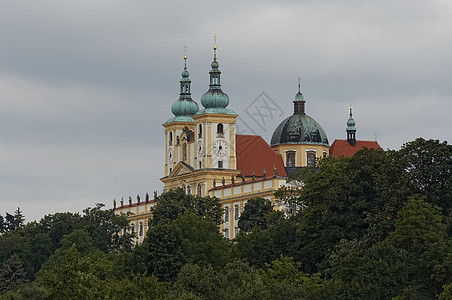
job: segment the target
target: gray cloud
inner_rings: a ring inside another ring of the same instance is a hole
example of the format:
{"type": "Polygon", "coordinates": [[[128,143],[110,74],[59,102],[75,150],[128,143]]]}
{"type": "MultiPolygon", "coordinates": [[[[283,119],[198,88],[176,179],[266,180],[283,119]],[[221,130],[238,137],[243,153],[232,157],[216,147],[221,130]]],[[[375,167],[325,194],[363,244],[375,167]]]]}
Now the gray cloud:
{"type": "Polygon", "coordinates": [[[452,110],[451,98],[452,6],[449,1],[251,1],[118,1],[47,1],[36,2],[14,1],[0,4],[0,129],[0,197],[3,210],[11,212],[20,205],[29,221],[57,211],[78,211],[97,202],[111,203],[112,199],[161,190],[160,178],[163,170],[163,123],[171,117],[170,106],[178,97],[178,83],[183,64],[183,46],[187,44],[193,97],[197,102],[207,89],[212,50],[213,33],[218,35],[218,53],[224,91],[231,97],[230,107],[246,120],[245,108],[264,90],[284,111],[285,115],[268,121],[264,129],[252,128],[268,140],[277,124],[292,111],[292,98],[296,92],[297,77],[302,76],[302,89],[307,101],[307,112],[323,125],[331,142],[344,136],[349,104],[353,104],[359,139],[373,139],[376,132],[383,148],[398,149],[403,143],[418,137],[452,140],[451,123],[448,113],[452,110]]]}

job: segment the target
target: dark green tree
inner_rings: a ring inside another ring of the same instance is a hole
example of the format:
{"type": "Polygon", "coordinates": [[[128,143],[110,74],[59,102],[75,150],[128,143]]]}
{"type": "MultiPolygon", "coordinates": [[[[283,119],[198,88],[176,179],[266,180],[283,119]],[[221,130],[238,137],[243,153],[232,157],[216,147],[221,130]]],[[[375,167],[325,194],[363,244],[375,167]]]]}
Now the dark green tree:
{"type": "Polygon", "coordinates": [[[191,211],[198,215],[212,219],[217,225],[222,223],[223,210],[217,198],[207,197],[196,197],[192,195],[187,195],[182,188],[176,188],[160,195],[158,199],[158,204],[152,208],[153,217],[150,225],[153,226],[163,223],[168,223],[176,219],[187,211],[191,211]]]}
{"type": "Polygon", "coordinates": [[[266,229],[269,222],[274,221],[274,220],[270,214],[273,212],[273,207],[270,200],[266,200],[265,198],[252,198],[247,201],[245,205],[244,210],[240,216],[239,220],[238,225],[241,230],[245,232],[249,232],[255,228],[266,229]]]}
{"type": "Polygon", "coordinates": [[[26,277],[26,272],[23,263],[17,254],[13,254],[9,259],[5,261],[0,271],[0,293],[3,293],[7,291],[16,289],[26,282],[27,282],[26,277]]]}
{"type": "Polygon", "coordinates": [[[452,145],[448,145],[447,142],[441,142],[438,140],[426,140],[422,138],[418,138],[411,142],[404,144],[398,153],[398,158],[403,167],[405,172],[409,175],[410,182],[417,192],[427,197],[427,201],[443,209],[443,213],[449,214],[452,207],[452,145]]]}

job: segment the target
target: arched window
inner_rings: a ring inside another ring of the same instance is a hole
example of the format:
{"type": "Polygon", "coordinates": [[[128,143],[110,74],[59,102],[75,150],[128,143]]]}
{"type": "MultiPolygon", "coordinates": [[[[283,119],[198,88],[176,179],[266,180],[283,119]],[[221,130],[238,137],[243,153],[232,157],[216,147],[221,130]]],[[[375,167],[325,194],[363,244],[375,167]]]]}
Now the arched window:
{"type": "Polygon", "coordinates": [[[182,160],[185,161],[187,160],[187,145],[185,142],[182,146],[182,160]]]}
{"type": "Polygon", "coordinates": [[[143,236],[143,222],[140,222],[139,227],[139,236],[143,236]]]}
{"type": "Polygon", "coordinates": [[[295,152],[287,152],[286,155],[286,166],[289,167],[295,167],[295,152]]]}
{"type": "Polygon", "coordinates": [[[217,133],[223,134],[224,133],[223,128],[223,124],[221,123],[220,122],[217,126],[217,133]]]}
{"type": "Polygon", "coordinates": [[[326,158],[327,156],[327,152],[325,150],[323,153],[323,157],[326,158]]]}
{"type": "Polygon", "coordinates": [[[202,124],[199,124],[198,135],[199,138],[202,138],[202,124]]]}
{"type": "Polygon", "coordinates": [[[239,205],[235,205],[234,208],[234,219],[237,220],[238,220],[240,216],[239,213],[239,205]]]}
{"type": "Polygon", "coordinates": [[[315,153],[311,152],[308,152],[307,155],[307,166],[315,166],[316,158],[316,157],[315,153]]]}
{"type": "Polygon", "coordinates": [[[186,192],[186,188],[185,184],[182,184],[182,188],[184,192],[185,194],[186,192]]]}
{"type": "Polygon", "coordinates": [[[227,206],[223,209],[225,210],[224,221],[224,222],[228,222],[229,220],[229,207],[227,206]]]}
{"type": "Polygon", "coordinates": [[[202,185],[199,183],[197,186],[197,196],[202,196],[202,185]]]}
{"type": "Polygon", "coordinates": [[[229,236],[229,229],[224,229],[224,237],[227,239],[231,238],[229,236]]]}
{"type": "Polygon", "coordinates": [[[187,187],[187,194],[191,194],[191,187],[189,184],[187,187]]]}
{"type": "Polygon", "coordinates": [[[173,133],[171,132],[169,132],[169,144],[171,147],[173,140],[173,133]]]}

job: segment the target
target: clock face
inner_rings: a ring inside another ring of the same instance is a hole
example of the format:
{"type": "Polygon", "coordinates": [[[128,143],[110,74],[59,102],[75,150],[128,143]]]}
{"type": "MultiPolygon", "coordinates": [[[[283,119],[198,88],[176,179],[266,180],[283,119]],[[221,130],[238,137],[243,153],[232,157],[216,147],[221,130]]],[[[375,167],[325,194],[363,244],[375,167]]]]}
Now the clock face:
{"type": "Polygon", "coordinates": [[[168,149],[168,155],[167,153],[168,157],[168,161],[169,163],[173,163],[174,156],[173,151],[173,149],[171,148],[168,149]]]}
{"type": "Polygon", "coordinates": [[[214,144],[214,148],[213,150],[216,155],[220,156],[224,156],[227,152],[227,147],[228,147],[227,143],[223,140],[217,140],[214,144]]]}
{"type": "Polygon", "coordinates": [[[203,142],[200,140],[199,139],[197,146],[197,152],[198,158],[202,158],[203,154],[203,142]]]}

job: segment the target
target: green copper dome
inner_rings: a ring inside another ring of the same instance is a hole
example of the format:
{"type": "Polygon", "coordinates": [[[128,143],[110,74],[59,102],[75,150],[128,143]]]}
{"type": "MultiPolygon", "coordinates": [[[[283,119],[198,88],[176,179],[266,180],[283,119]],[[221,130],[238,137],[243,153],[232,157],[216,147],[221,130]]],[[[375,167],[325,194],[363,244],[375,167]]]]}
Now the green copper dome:
{"type": "Polygon", "coordinates": [[[275,130],[271,139],[271,146],[282,144],[315,144],[328,146],[329,144],[327,136],[320,124],[311,117],[305,114],[305,101],[300,89],[300,82],[298,92],[295,96],[293,103],[294,103],[294,111],[293,115],[283,120],[275,130]]]}
{"type": "Polygon", "coordinates": [[[356,131],[356,127],[355,126],[356,124],[352,116],[352,110],[350,107],[350,112],[348,121],[347,122],[347,129],[345,130],[350,131],[356,131]]]}
{"type": "Polygon", "coordinates": [[[210,80],[209,90],[201,97],[201,103],[204,107],[204,109],[197,112],[196,115],[208,113],[223,114],[236,114],[231,110],[226,108],[229,103],[229,99],[228,95],[221,90],[220,78],[221,72],[218,68],[219,68],[219,64],[216,59],[216,46],[214,46],[214,59],[212,63],[211,63],[210,80]]]}
{"type": "Polygon", "coordinates": [[[181,74],[182,78],[180,81],[180,96],[178,100],[172,104],[171,110],[175,117],[169,119],[166,123],[177,121],[194,122],[194,119],[191,117],[198,112],[199,108],[197,103],[192,100],[191,96],[190,87],[191,81],[189,78],[189,73],[187,69],[186,62],[187,57],[184,56],[185,63],[184,64],[184,69],[181,74]]]}

